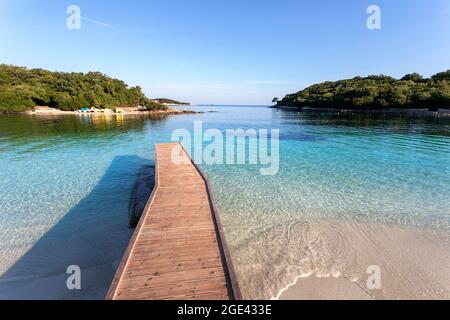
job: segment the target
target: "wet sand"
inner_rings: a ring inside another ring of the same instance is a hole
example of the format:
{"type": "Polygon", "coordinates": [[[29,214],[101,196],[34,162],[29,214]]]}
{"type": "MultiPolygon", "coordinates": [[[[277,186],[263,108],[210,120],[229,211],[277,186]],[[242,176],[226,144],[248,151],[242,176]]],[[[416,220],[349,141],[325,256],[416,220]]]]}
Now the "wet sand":
{"type": "Polygon", "coordinates": [[[423,230],[412,228],[367,224],[340,224],[339,228],[346,240],[352,259],[346,263],[347,266],[331,275],[321,274],[319,278],[314,272],[298,277],[294,283],[280,291],[276,298],[281,299],[323,299],[327,300],[346,299],[450,299],[450,235],[444,231],[423,230]],[[368,289],[367,284],[368,277],[367,268],[372,265],[379,266],[381,273],[380,289],[368,289]]]}
{"type": "MultiPolygon", "coordinates": [[[[375,224],[315,222],[310,221],[284,230],[289,236],[289,240],[296,242],[298,251],[288,251],[288,246],[272,250],[277,255],[280,251],[279,261],[288,257],[292,260],[287,268],[283,263],[266,268],[261,266],[260,259],[264,253],[260,250],[246,249],[246,263],[237,259],[233,261],[240,270],[238,278],[245,299],[313,300],[370,299],[450,299],[450,235],[445,231],[437,231],[375,224]],[[369,290],[366,285],[369,275],[366,269],[373,264],[379,266],[381,271],[380,290],[369,290]],[[296,266],[292,261],[300,261],[296,266]],[[251,272],[246,275],[242,270],[251,272]]],[[[83,288],[81,292],[68,291],[64,285],[68,276],[63,268],[58,268],[60,272],[50,272],[47,276],[23,271],[21,277],[0,279],[0,299],[103,299],[113,273],[119,261],[110,259],[109,262],[83,268],[83,288]]],[[[87,244],[77,243],[71,243],[79,249],[77,254],[70,254],[70,261],[62,261],[56,264],[66,266],[71,261],[83,261],[86,257],[87,244]]],[[[67,250],[66,246],[58,244],[59,250],[67,250]]],[[[53,256],[59,257],[64,255],[52,252],[53,256]]],[[[46,244],[44,253],[50,249],[46,244]]],[[[272,242],[265,242],[269,247],[272,242]]],[[[42,264],[46,260],[43,255],[42,264]]],[[[52,244],[53,252],[56,248],[52,244]]]]}

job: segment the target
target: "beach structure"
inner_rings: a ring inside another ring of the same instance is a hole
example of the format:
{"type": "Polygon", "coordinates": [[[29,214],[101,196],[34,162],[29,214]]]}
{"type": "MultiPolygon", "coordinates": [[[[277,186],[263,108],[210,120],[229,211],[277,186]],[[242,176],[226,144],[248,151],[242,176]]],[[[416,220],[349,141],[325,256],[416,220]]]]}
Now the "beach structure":
{"type": "Polygon", "coordinates": [[[156,144],[156,158],[155,187],[129,244],[107,295],[107,299],[120,300],[178,299],[195,300],[203,299],[212,300],[228,300],[241,299],[240,291],[209,183],[205,175],[192,161],[179,143],[156,144]],[[173,153],[185,160],[181,164],[173,159],[173,153]]]}
{"type": "Polygon", "coordinates": [[[56,113],[60,112],[60,110],[46,106],[35,106],[32,110],[33,113],[42,114],[49,114],[56,113]]]}

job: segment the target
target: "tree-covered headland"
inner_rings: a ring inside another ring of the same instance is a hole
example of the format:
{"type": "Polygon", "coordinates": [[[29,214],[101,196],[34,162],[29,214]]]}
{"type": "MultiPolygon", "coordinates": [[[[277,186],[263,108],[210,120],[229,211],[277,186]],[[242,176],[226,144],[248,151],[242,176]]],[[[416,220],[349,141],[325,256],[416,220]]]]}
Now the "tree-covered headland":
{"type": "Polygon", "coordinates": [[[284,99],[277,101],[277,106],[300,108],[308,107],[313,108],[356,109],[383,109],[398,108],[403,109],[427,108],[431,110],[435,110],[441,108],[450,109],[450,70],[444,72],[438,73],[429,78],[425,78],[416,73],[406,75],[400,79],[382,75],[378,76],[358,77],[351,79],[332,82],[330,81],[313,85],[303,90],[296,93],[287,95],[284,99]]]}
{"type": "Polygon", "coordinates": [[[80,108],[87,108],[91,107],[104,108],[131,107],[142,106],[149,110],[166,110],[167,107],[146,97],[139,86],[130,87],[123,81],[111,78],[99,72],[77,73],[53,72],[41,69],[30,69],[8,65],[0,64],[0,112],[21,112],[26,111],[36,106],[47,106],[66,111],[74,111],[80,108]]]}
{"type": "Polygon", "coordinates": [[[190,105],[190,103],[188,102],[179,101],[171,99],[165,98],[156,98],[151,100],[153,101],[164,104],[175,105],[190,105]]]}

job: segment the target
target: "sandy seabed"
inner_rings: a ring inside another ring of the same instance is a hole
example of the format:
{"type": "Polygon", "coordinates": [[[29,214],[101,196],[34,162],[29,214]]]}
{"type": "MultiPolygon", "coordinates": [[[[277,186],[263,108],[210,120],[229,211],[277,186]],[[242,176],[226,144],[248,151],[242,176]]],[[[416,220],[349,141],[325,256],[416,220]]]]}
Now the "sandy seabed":
{"type": "MultiPolygon", "coordinates": [[[[324,299],[328,300],[339,299],[450,299],[450,237],[447,231],[351,222],[309,221],[294,223],[286,227],[276,228],[253,243],[251,247],[243,247],[239,255],[233,254],[233,261],[238,273],[238,279],[244,299],[324,299]],[[380,289],[371,290],[367,286],[368,266],[378,266],[381,272],[380,289]]],[[[71,241],[60,242],[55,239],[44,241],[35,254],[16,267],[12,275],[0,278],[0,299],[103,299],[111,281],[121,257],[120,253],[108,249],[108,238],[98,242],[82,241],[77,237],[71,241]],[[81,261],[83,265],[83,291],[67,291],[66,282],[68,277],[63,266],[69,265],[71,261],[81,261]],[[108,257],[89,257],[96,252],[108,257]],[[31,268],[27,260],[34,261],[31,268]]],[[[124,234],[122,241],[127,242],[124,234]]]]}

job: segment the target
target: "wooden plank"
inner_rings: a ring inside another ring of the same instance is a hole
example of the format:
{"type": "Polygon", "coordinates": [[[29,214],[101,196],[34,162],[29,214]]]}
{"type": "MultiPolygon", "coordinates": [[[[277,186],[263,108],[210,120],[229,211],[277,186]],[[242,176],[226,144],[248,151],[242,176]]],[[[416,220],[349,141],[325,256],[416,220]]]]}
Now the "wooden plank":
{"type": "Polygon", "coordinates": [[[121,262],[106,298],[115,300],[176,299],[184,300],[197,299],[219,300],[226,299],[242,299],[216,207],[208,180],[198,166],[190,160],[187,153],[179,143],[156,144],[156,159],[155,186],[142,216],[121,262]],[[190,161],[178,165],[171,160],[172,151],[184,156],[190,161]]]}

